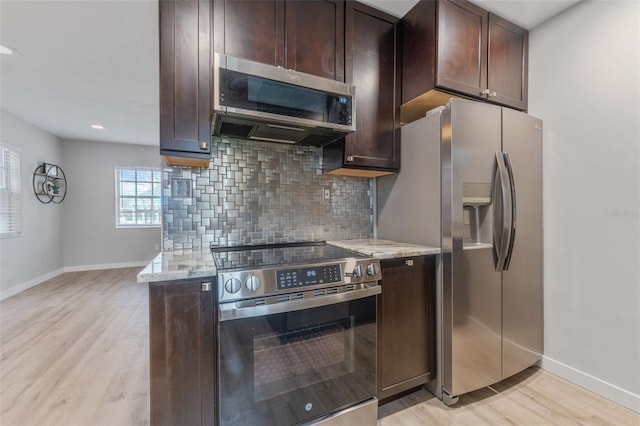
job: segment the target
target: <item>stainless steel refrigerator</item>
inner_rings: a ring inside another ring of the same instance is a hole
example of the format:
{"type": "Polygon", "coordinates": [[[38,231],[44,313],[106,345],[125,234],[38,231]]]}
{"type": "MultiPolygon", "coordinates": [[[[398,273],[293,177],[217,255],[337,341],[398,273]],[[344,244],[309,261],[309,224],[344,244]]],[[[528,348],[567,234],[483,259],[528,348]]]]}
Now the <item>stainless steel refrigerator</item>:
{"type": "Polygon", "coordinates": [[[541,359],[543,344],[542,121],[519,111],[478,102],[453,99],[445,107],[430,111],[425,117],[402,127],[401,173],[377,179],[377,238],[441,247],[436,300],[438,378],[427,387],[447,404],[455,403],[459,395],[496,383],[525,369],[541,359]]]}

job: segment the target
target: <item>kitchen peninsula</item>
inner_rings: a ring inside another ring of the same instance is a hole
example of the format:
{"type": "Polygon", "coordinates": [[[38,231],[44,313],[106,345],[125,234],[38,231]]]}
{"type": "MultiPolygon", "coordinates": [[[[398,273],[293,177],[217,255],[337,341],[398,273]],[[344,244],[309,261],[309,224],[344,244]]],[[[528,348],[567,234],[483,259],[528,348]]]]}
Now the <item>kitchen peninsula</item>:
{"type": "MultiPolygon", "coordinates": [[[[215,424],[216,413],[210,396],[216,394],[216,380],[218,343],[217,334],[218,314],[215,294],[219,290],[216,281],[217,270],[210,250],[205,248],[177,251],[166,251],[158,255],[138,276],[138,282],[149,282],[150,320],[151,400],[152,422],[164,423],[187,419],[194,424],[215,424]]],[[[379,380],[376,395],[387,398],[407,389],[419,386],[432,378],[434,355],[434,308],[425,304],[434,303],[435,269],[435,257],[439,252],[439,248],[372,239],[331,241],[327,244],[348,249],[363,255],[381,259],[383,277],[381,284],[383,292],[378,297],[378,351],[377,374],[386,380],[379,380]],[[414,325],[413,330],[425,329],[425,336],[409,334],[397,326],[402,316],[414,325]],[[409,353],[401,349],[401,342],[420,350],[409,353]],[[406,302],[414,304],[412,309],[405,309],[397,304],[406,302]],[[404,285],[399,281],[410,280],[409,285],[404,285]],[[400,369],[397,361],[403,361],[400,369]],[[418,344],[424,337],[424,344],[418,344]]]]}

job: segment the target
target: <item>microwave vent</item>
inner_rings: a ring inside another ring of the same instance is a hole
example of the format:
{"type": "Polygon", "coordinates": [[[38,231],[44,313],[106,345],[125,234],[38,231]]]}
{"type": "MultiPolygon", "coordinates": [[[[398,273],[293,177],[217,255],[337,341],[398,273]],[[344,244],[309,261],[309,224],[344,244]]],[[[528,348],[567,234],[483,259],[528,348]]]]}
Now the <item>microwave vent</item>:
{"type": "Polygon", "coordinates": [[[297,143],[305,134],[305,129],[288,126],[284,126],[268,124],[257,125],[254,132],[250,136],[251,139],[256,139],[284,143],[297,143]]]}
{"type": "Polygon", "coordinates": [[[248,138],[250,134],[254,127],[250,125],[236,123],[226,122],[222,122],[220,125],[219,135],[224,136],[240,138],[248,138]]]}
{"type": "Polygon", "coordinates": [[[309,145],[319,147],[323,147],[344,136],[344,133],[320,128],[298,126],[286,124],[262,121],[254,118],[234,116],[227,114],[214,112],[212,119],[212,136],[219,137],[291,144],[309,145]]]}
{"type": "Polygon", "coordinates": [[[309,134],[306,138],[302,139],[299,143],[303,145],[309,145],[321,147],[327,145],[343,135],[330,134],[326,133],[321,134],[317,133],[318,134],[309,134]]]}

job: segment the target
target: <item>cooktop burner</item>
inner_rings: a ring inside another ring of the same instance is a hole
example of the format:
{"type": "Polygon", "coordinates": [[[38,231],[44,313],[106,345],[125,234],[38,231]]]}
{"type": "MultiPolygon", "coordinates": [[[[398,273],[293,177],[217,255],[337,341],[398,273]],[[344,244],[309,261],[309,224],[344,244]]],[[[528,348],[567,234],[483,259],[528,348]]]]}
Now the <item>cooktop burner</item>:
{"type": "Polygon", "coordinates": [[[270,267],[286,265],[293,265],[328,262],[347,259],[360,259],[368,257],[336,246],[326,244],[324,241],[305,242],[227,247],[211,247],[218,271],[230,271],[252,269],[262,269],[270,267]]]}

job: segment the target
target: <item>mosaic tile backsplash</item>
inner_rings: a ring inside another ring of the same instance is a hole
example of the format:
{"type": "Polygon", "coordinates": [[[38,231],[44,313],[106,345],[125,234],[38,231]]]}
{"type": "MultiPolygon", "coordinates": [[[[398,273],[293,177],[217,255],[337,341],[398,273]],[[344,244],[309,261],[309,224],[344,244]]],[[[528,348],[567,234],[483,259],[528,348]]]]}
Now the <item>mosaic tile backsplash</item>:
{"type": "Polygon", "coordinates": [[[237,140],[222,139],[215,142],[213,157],[208,169],[193,167],[164,167],[162,176],[163,194],[163,246],[164,250],[217,246],[292,242],[296,241],[371,238],[373,231],[373,179],[322,174],[322,148],[237,140]],[[325,202],[323,198],[323,188],[331,188],[331,198],[325,202]]]}

